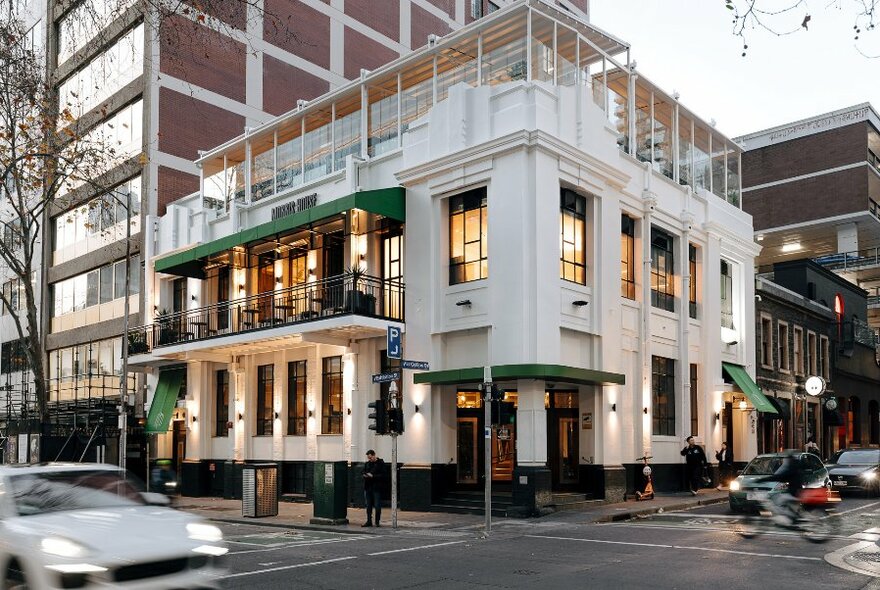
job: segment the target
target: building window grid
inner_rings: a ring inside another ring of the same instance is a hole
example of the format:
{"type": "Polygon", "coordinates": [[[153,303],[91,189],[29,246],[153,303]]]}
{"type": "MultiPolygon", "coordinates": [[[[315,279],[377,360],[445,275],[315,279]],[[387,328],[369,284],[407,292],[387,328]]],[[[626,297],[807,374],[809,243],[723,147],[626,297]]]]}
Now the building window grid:
{"type": "Polygon", "coordinates": [[[675,436],[675,360],[652,355],[652,404],[653,408],[652,425],[652,434],[656,436],[675,436]]]}
{"type": "Polygon", "coordinates": [[[621,217],[621,296],[631,300],[635,300],[635,220],[624,213],[621,217]]]}
{"type": "Polygon", "coordinates": [[[760,319],[761,323],[761,342],[760,340],[761,364],[766,368],[773,368],[773,345],[772,322],[772,317],[762,314],[760,319]]]}
{"type": "Polygon", "coordinates": [[[820,339],[819,351],[820,359],[818,363],[818,368],[821,372],[821,376],[826,380],[830,380],[830,342],[827,336],[821,336],[820,339]]]}
{"type": "Polygon", "coordinates": [[[694,244],[689,244],[688,252],[689,278],[689,318],[697,319],[697,248],[694,244]]]}
{"type": "Polygon", "coordinates": [[[307,406],[306,402],[307,388],[307,360],[288,362],[288,413],[287,435],[302,436],[307,435],[307,406]]]}
{"type": "Polygon", "coordinates": [[[560,232],[560,277],[565,280],[584,285],[586,282],[586,198],[570,190],[562,189],[560,200],[560,232]]]}
{"type": "Polygon", "coordinates": [[[807,353],[806,362],[808,374],[812,376],[817,374],[817,335],[813,332],[808,332],[807,337],[807,344],[806,351],[807,353]]]}
{"type": "Polygon", "coordinates": [[[342,356],[323,358],[322,385],[322,434],[343,434],[343,411],[342,406],[343,392],[342,356]]]}
{"type": "Polygon", "coordinates": [[[652,227],[651,250],[652,259],[651,264],[651,290],[652,306],[669,311],[674,311],[674,267],[673,238],[665,232],[652,227]]]}
{"type": "Polygon", "coordinates": [[[777,344],[779,360],[779,370],[783,372],[789,372],[791,368],[790,359],[789,334],[789,325],[785,322],[779,321],[777,325],[777,344]]]}
{"type": "Polygon", "coordinates": [[[450,276],[449,281],[450,285],[488,278],[487,229],[487,195],[485,187],[451,197],[449,203],[450,276]]]}
{"type": "Polygon", "coordinates": [[[219,370],[216,372],[215,395],[215,437],[224,437],[228,436],[229,406],[229,372],[226,370],[219,370]]]}
{"type": "Polygon", "coordinates": [[[794,371],[796,375],[804,375],[803,338],[803,328],[795,326],[793,329],[793,345],[794,371]]]}
{"type": "Polygon", "coordinates": [[[699,436],[699,400],[698,373],[698,364],[690,364],[690,434],[694,436],[699,436]]]}
{"type": "Polygon", "coordinates": [[[721,259],[720,266],[721,320],[721,326],[730,329],[734,329],[733,314],[733,271],[731,263],[721,259]]]}
{"type": "Polygon", "coordinates": [[[257,374],[256,435],[261,436],[273,435],[273,412],[274,406],[273,402],[274,392],[274,364],[258,366],[257,374]]]}
{"type": "MultiPolygon", "coordinates": [[[[116,300],[124,297],[125,259],[52,284],[53,300],[52,317],[57,317],[116,300]]],[[[131,256],[130,286],[129,294],[134,295],[140,292],[140,255],[131,256]]]]}

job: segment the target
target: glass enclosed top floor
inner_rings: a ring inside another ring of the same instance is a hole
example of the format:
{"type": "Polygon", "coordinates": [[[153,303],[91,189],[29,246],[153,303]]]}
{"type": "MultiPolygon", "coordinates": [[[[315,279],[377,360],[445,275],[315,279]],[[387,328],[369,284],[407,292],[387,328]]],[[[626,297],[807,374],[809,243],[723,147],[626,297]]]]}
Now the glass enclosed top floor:
{"type": "Polygon", "coordinates": [[[202,168],[202,196],[228,207],[231,201],[255,202],[343,170],[348,154],[363,159],[374,158],[402,147],[402,135],[435,104],[445,99],[451,85],[492,86],[520,80],[575,87],[603,110],[617,134],[619,148],[675,182],[711,192],[740,207],[740,148],[638,73],[629,62],[629,46],[543,0],[521,0],[442,38],[434,38],[424,47],[372,72],[363,72],[361,78],[308,103],[302,101],[296,109],[203,155],[198,161],[202,168]]]}

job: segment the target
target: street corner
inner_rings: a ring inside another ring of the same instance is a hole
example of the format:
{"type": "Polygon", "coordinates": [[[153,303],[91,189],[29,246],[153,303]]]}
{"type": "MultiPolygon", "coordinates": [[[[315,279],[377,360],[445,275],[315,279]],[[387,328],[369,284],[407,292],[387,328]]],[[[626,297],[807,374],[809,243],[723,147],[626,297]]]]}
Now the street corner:
{"type": "Polygon", "coordinates": [[[824,558],[826,562],[836,567],[852,572],[880,578],[880,546],[877,541],[862,541],[844,547],[833,552],[826,554],[824,558]]]}

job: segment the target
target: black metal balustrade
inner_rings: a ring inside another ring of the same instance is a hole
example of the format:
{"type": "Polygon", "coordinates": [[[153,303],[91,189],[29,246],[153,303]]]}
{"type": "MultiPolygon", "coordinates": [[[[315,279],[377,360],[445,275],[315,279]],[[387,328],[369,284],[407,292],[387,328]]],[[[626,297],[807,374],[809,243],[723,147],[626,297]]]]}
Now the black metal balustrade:
{"type": "Polygon", "coordinates": [[[132,328],[129,332],[129,355],[148,353],[153,348],[312,321],[334,316],[357,315],[404,321],[404,285],[400,281],[345,274],[182,312],[158,316],[152,324],[132,328]]]}

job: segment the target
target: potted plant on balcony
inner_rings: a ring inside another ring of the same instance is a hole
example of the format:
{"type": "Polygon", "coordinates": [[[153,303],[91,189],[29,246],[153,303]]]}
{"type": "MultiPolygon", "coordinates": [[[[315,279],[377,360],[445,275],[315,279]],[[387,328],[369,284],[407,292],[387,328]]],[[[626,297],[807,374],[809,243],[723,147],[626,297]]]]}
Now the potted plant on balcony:
{"type": "Polygon", "coordinates": [[[178,338],[177,330],[167,310],[163,309],[156,317],[156,324],[159,330],[158,343],[160,345],[170,344],[176,342],[178,338]]]}
{"type": "Polygon", "coordinates": [[[140,330],[136,332],[128,332],[128,350],[129,354],[141,354],[149,352],[149,348],[147,344],[146,335],[146,330],[140,330]]]}
{"type": "Polygon", "coordinates": [[[345,295],[344,308],[346,312],[364,315],[373,315],[375,307],[375,297],[370,294],[364,293],[361,289],[366,274],[362,268],[358,265],[354,265],[345,270],[346,284],[347,290],[345,295]]]}

